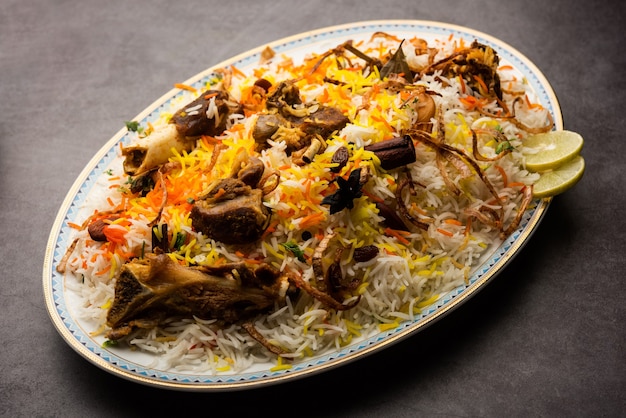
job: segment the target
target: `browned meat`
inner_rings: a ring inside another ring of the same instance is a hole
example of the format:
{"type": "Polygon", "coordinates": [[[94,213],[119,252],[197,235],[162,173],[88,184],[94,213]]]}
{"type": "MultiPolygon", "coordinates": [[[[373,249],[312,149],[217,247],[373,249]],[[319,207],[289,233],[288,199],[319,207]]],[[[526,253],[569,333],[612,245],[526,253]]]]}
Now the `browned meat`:
{"type": "Polygon", "coordinates": [[[288,153],[307,147],[311,142],[311,138],[319,136],[325,140],[334,132],[342,129],[350,120],[338,109],[331,107],[321,106],[316,111],[304,116],[296,116],[287,112],[284,116],[279,113],[274,113],[258,116],[253,131],[253,137],[259,146],[264,147],[268,139],[281,140],[286,142],[288,153]]]}
{"type": "Polygon", "coordinates": [[[232,176],[237,178],[247,185],[252,187],[256,187],[259,183],[262,178],[263,174],[265,170],[265,166],[260,159],[255,157],[250,157],[247,162],[241,164],[241,168],[232,176]]]}
{"type": "Polygon", "coordinates": [[[234,102],[230,100],[227,92],[216,90],[208,90],[200,95],[197,99],[177,111],[172,117],[170,122],[174,124],[180,134],[186,137],[193,137],[203,135],[215,136],[221,134],[225,129],[228,115],[235,112],[240,112],[238,105],[234,102]],[[209,118],[206,113],[213,99],[217,110],[217,116],[213,115],[209,118]]]}
{"type": "Polygon", "coordinates": [[[302,102],[299,94],[299,90],[293,81],[283,81],[277,85],[270,92],[267,97],[266,107],[269,109],[276,108],[281,111],[284,106],[291,106],[303,103],[302,102]]]}
{"type": "Polygon", "coordinates": [[[313,136],[318,135],[325,139],[331,135],[335,130],[341,130],[350,121],[340,110],[332,107],[322,106],[316,112],[312,113],[308,116],[300,118],[288,118],[290,122],[304,132],[308,136],[313,136]]]}
{"type": "Polygon", "coordinates": [[[258,116],[253,129],[253,137],[258,144],[263,144],[274,135],[281,125],[285,125],[287,123],[285,119],[281,116],[277,114],[263,114],[258,116]]]}
{"type": "Polygon", "coordinates": [[[240,180],[233,178],[228,178],[222,180],[211,189],[204,199],[199,200],[193,205],[190,215],[193,227],[198,231],[215,240],[228,244],[244,244],[253,242],[260,238],[267,227],[270,217],[269,210],[262,204],[262,191],[258,189],[253,189],[240,180]]]}
{"type": "Polygon", "coordinates": [[[303,105],[298,88],[293,81],[284,81],[277,85],[267,97],[266,106],[268,113],[258,115],[253,131],[253,137],[259,146],[264,147],[269,138],[287,143],[287,152],[290,153],[308,147],[311,143],[311,139],[318,136],[325,140],[335,131],[342,129],[350,120],[338,109],[326,106],[307,107],[303,105]]]}
{"type": "Polygon", "coordinates": [[[107,325],[112,328],[107,334],[107,338],[114,340],[122,338],[136,328],[154,327],[165,318],[179,316],[188,317],[195,316],[206,319],[219,319],[229,323],[249,318],[274,306],[275,302],[283,301],[289,288],[288,280],[270,266],[262,264],[254,268],[243,263],[233,263],[214,268],[208,267],[184,267],[174,262],[165,254],[156,255],[151,253],[143,259],[137,259],[124,265],[121,270],[115,285],[115,297],[107,315],[107,325]]]}

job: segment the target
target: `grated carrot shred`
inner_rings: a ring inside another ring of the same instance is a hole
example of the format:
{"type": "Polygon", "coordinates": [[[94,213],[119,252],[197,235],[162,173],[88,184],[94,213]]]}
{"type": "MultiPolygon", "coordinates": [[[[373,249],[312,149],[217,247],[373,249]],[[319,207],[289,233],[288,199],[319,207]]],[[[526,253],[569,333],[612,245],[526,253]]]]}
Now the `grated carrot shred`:
{"type": "Polygon", "coordinates": [[[445,230],[441,228],[437,228],[436,231],[440,233],[449,237],[452,237],[454,234],[452,232],[445,230]]]}
{"type": "Polygon", "coordinates": [[[318,224],[325,218],[325,216],[323,212],[316,212],[314,213],[306,216],[302,218],[299,224],[299,228],[305,229],[318,224]]]}
{"type": "Polygon", "coordinates": [[[176,83],[175,82],[174,87],[179,89],[188,91],[192,92],[196,92],[198,90],[192,86],[187,85],[183,83],[176,83]]]}
{"type": "Polygon", "coordinates": [[[231,65],[231,70],[232,68],[233,73],[243,78],[247,77],[246,76],[245,73],[244,73],[240,70],[234,65],[231,65]]]}
{"type": "Polygon", "coordinates": [[[109,263],[101,270],[94,273],[98,276],[101,276],[106,274],[110,271],[111,267],[111,264],[109,263]]]}
{"type": "Polygon", "coordinates": [[[467,237],[471,231],[472,222],[472,218],[468,216],[464,232],[464,233],[467,237]]]}
{"type": "Polygon", "coordinates": [[[528,95],[525,95],[525,100],[529,109],[537,109],[535,108],[541,109],[542,107],[540,104],[536,103],[532,103],[529,98],[528,95]]]}
{"type": "Polygon", "coordinates": [[[125,209],[126,209],[128,202],[128,196],[124,193],[122,193],[120,203],[116,209],[117,211],[121,211],[125,209]]]}
{"type": "Polygon", "coordinates": [[[373,115],[370,117],[375,121],[384,124],[386,128],[390,131],[394,131],[393,127],[392,127],[386,119],[373,115]]]}
{"type": "Polygon", "coordinates": [[[103,232],[109,243],[116,244],[123,244],[126,242],[125,237],[127,231],[117,228],[112,228],[107,225],[103,228],[103,232]]]}
{"type": "Polygon", "coordinates": [[[525,183],[519,182],[512,182],[507,184],[507,187],[525,187],[526,185],[525,183]]]}
{"type": "Polygon", "coordinates": [[[68,222],[67,225],[71,228],[78,230],[82,230],[83,228],[82,226],[72,222],[68,222]]]}
{"type": "Polygon", "coordinates": [[[408,235],[409,233],[410,232],[398,230],[387,227],[384,231],[386,235],[387,235],[391,236],[395,238],[400,242],[405,245],[410,245],[410,242],[402,235],[408,235]]]}
{"type": "Polygon", "coordinates": [[[317,99],[319,103],[323,104],[328,103],[330,98],[329,97],[328,91],[325,87],[322,93],[317,99]]]}
{"type": "Polygon", "coordinates": [[[268,227],[263,233],[262,235],[262,239],[265,239],[267,236],[276,231],[276,228],[279,222],[279,221],[275,220],[277,221],[272,221],[268,227]]]}
{"type": "Polygon", "coordinates": [[[501,166],[496,164],[495,167],[499,172],[502,178],[504,187],[508,187],[508,177],[505,171],[501,166]]]}
{"type": "Polygon", "coordinates": [[[478,82],[480,86],[483,90],[482,94],[486,96],[489,90],[483,79],[478,75],[473,75],[473,78],[478,82]]]}
{"type": "Polygon", "coordinates": [[[362,193],[368,197],[371,200],[377,203],[383,203],[384,201],[385,200],[365,190],[362,190],[362,193]]]}

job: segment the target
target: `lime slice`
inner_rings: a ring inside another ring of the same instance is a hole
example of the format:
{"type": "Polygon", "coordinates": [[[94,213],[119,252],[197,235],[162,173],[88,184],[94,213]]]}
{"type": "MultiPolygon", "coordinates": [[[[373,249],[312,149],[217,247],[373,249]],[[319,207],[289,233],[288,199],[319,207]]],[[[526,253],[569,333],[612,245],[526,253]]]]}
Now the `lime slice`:
{"type": "Polygon", "coordinates": [[[579,155],[555,169],[541,174],[539,180],[534,184],[533,193],[534,197],[541,198],[553,196],[564,192],[572,187],[582,178],[585,168],[585,162],[583,157],[579,155]]]}
{"type": "Polygon", "coordinates": [[[564,130],[559,131],[553,131],[529,136],[524,142],[524,146],[530,148],[534,149],[538,152],[525,155],[526,168],[530,171],[539,172],[555,169],[561,165],[579,155],[583,145],[583,139],[581,135],[575,132],[564,130]]]}

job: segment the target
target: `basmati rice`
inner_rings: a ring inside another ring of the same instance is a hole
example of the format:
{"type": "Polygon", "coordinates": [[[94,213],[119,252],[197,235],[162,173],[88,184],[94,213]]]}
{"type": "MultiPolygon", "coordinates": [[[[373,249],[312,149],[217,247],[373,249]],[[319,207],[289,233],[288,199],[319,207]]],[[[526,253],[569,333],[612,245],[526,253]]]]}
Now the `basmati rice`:
{"type": "MultiPolygon", "coordinates": [[[[502,211],[505,225],[515,217],[523,198],[519,185],[531,185],[537,177],[524,169],[521,151],[526,133],[508,120],[485,116],[475,106],[494,114],[501,110],[496,102],[487,100],[459,77],[448,77],[440,73],[425,75],[414,83],[430,91],[442,118],[432,118],[433,131],[444,130],[447,143],[471,154],[472,130],[498,129],[516,149],[496,162],[480,162],[480,166],[502,200],[502,209],[476,175],[467,178],[450,170],[452,180],[462,192],[457,196],[449,191],[437,165],[435,150],[417,142],[417,160],[403,169],[382,171],[375,156],[363,147],[387,139],[411,128],[417,115],[407,107],[401,94],[381,88],[378,71],[368,71],[353,58],[349,67],[338,67],[339,60],[325,59],[314,74],[309,72],[319,56],[294,64],[289,57],[276,57],[248,76],[231,69],[229,76],[210,79],[211,89],[227,89],[236,100],[246,100],[258,73],[273,84],[286,80],[298,79],[304,109],[322,104],[339,108],[352,122],[327,140],[326,148],[305,166],[295,165],[279,135],[268,141],[269,147],[257,153],[252,133],[257,112],[230,115],[225,133],[216,138],[202,138],[191,152],[173,152],[170,161],[180,165],[166,176],[167,202],[160,217],[173,237],[182,234],[185,243],[168,254],[181,265],[217,265],[230,261],[267,262],[281,271],[294,270],[308,283],[316,280],[309,261],[322,238],[335,234],[326,253],[331,256],[336,248],[344,248],[341,267],[344,276],[362,280],[353,298],[362,297],[356,307],[346,311],[334,311],[304,292],[255,320],[255,328],[269,341],[288,352],[279,360],[249,336],[238,324],[225,326],[215,319],[171,318],[157,328],[135,331],[125,344],[154,355],[153,366],[179,371],[215,374],[242,371],[256,363],[273,362],[278,369],[289,368],[289,363],[343,347],[358,338],[398,326],[402,321],[411,321],[442,294],[466,283],[469,273],[489,248],[498,243],[500,231],[467,215],[467,209],[487,207],[502,211]],[[279,185],[264,197],[264,204],[274,213],[269,228],[257,244],[234,249],[196,233],[188,216],[191,205],[213,181],[228,176],[239,151],[260,157],[266,167],[280,173],[279,185]],[[372,175],[364,189],[368,194],[354,200],[354,207],[331,215],[320,201],[333,190],[332,156],[341,145],[350,148],[350,160],[338,175],[346,177],[355,168],[367,168],[372,175]],[[426,213],[433,220],[427,231],[415,229],[403,234],[385,227],[384,218],[368,195],[391,203],[396,199],[395,189],[407,171],[417,186],[417,195],[405,198],[412,216],[420,218],[426,213]],[[375,244],[381,253],[367,262],[353,261],[354,248],[375,244]],[[307,261],[301,262],[281,244],[296,241],[307,261]],[[324,82],[324,77],[338,81],[334,84],[324,82]]],[[[121,222],[109,226],[124,238],[118,242],[95,243],[84,228],[76,232],[77,245],[66,265],[69,273],[68,287],[81,294],[83,302],[78,314],[97,325],[94,331],[103,333],[107,310],[113,300],[115,277],[123,263],[151,250],[149,223],[159,212],[164,192],[159,184],[144,197],[129,194],[127,184],[111,189],[108,183],[102,196],[90,197],[86,203],[85,218],[95,214],[104,218],[109,211],[116,211],[121,222]]],[[[547,113],[540,105],[528,101],[516,108],[517,118],[530,127],[545,126],[547,113]]],[[[508,67],[499,74],[511,101],[515,96],[533,94],[522,80],[517,80],[508,67]]],[[[361,50],[380,59],[399,46],[395,41],[380,38],[360,46],[361,50]]],[[[157,127],[167,123],[173,112],[202,93],[188,88],[184,99],[172,103],[152,125],[157,127]]],[[[410,66],[420,69],[429,63],[427,54],[417,55],[409,41],[402,46],[410,66]]],[[[438,60],[464,45],[459,39],[437,40],[438,60]]],[[[481,155],[495,156],[493,141],[480,144],[481,155]]],[[[124,177],[120,158],[111,169],[110,176],[124,177]]],[[[206,117],[222,118],[212,98],[206,117]]],[[[185,110],[198,113],[198,106],[185,110]]]]}

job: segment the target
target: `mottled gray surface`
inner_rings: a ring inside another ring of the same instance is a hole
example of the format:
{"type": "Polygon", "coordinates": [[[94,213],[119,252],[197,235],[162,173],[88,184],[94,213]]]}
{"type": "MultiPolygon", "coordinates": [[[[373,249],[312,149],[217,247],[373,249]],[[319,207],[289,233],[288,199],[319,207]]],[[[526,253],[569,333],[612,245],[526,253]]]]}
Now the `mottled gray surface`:
{"type": "Polygon", "coordinates": [[[0,416],[117,416],[202,413],[205,417],[229,409],[239,414],[302,416],[625,416],[626,398],[624,246],[626,226],[624,187],[624,93],[626,89],[625,12],[623,2],[577,1],[476,1],[370,0],[325,2],[317,0],[231,1],[65,1],[1,0],[0,9],[0,219],[2,229],[0,295],[0,416]],[[455,312],[428,329],[388,349],[328,373],[286,384],[243,392],[210,394],[173,392],[143,386],[106,373],[77,355],[55,331],[44,306],[41,274],[48,234],[65,195],[86,163],[123,125],[177,83],[227,58],[276,39],[325,26],[363,20],[400,18],[449,22],[489,33],[512,45],[535,62],[551,82],[561,102],[566,127],[584,135],[587,173],[577,187],[555,198],[540,228],[521,252],[497,279],[455,312]]]}

